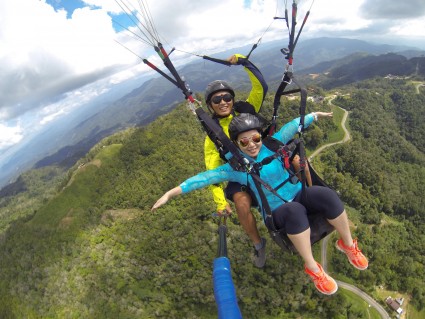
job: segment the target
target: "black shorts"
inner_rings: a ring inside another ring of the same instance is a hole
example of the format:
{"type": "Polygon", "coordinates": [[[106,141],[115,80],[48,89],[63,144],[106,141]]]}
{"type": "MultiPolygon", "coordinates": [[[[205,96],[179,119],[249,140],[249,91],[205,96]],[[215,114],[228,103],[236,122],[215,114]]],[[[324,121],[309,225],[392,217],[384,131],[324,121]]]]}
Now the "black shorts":
{"type": "Polygon", "coordinates": [[[224,191],[227,199],[233,202],[233,198],[234,194],[240,192],[244,192],[248,193],[251,197],[252,200],[251,205],[253,207],[258,207],[258,203],[254,194],[248,186],[240,184],[236,182],[229,182],[226,187],[224,191]]]}
{"type": "Polygon", "coordinates": [[[299,193],[292,202],[286,203],[275,209],[272,214],[274,223],[277,229],[285,229],[287,234],[298,234],[309,228],[309,222],[308,215],[313,214],[322,214],[326,219],[331,220],[337,218],[344,210],[344,206],[342,202],[335,191],[329,188],[320,186],[313,186],[305,188],[306,196],[304,197],[299,193]]]}

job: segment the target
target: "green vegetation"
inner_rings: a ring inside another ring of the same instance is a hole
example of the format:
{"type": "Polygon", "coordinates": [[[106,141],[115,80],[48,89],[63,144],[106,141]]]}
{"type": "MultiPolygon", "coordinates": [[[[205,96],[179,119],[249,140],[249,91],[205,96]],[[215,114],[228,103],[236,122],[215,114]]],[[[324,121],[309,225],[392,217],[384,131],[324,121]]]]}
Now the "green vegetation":
{"type": "Polygon", "coordinates": [[[350,311],[351,309],[352,317],[355,318],[361,318],[380,319],[381,317],[380,315],[375,308],[371,307],[370,306],[367,302],[355,294],[349,291],[344,290],[343,293],[345,297],[352,305],[350,311]]]}
{"type": "Polygon", "coordinates": [[[0,199],[0,234],[4,232],[10,225],[14,221],[20,218],[25,218],[34,214],[35,212],[35,208],[44,204],[57,193],[57,186],[64,178],[65,172],[61,169],[57,167],[46,167],[35,170],[32,170],[22,174],[14,184],[12,189],[8,189],[9,194],[1,194],[0,199]]]}
{"type": "MultiPolygon", "coordinates": [[[[338,129],[330,131],[329,136],[329,141],[322,142],[323,145],[327,142],[336,142],[341,141],[344,137],[345,133],[341,126],[338,126],[338,129]]],[[[338,107],[332,107],[333,117],[333,122],[336,123],[341,123],[342,120],[344,115],[344,110],[338,107]]],[[[348,130],[348,123],[346,123],[346,126],[348,130]]]]}
{"type": "MultiPolygon", "coordinates": [[[[67,173],[51,167],[23,175],[22,193],[0,199],[3,232],[0,241],[0,318],[217,318],[212,286],[212,264],[217,248],[217,224],[211,216],[214,206],[209,190],[201,190],[175,199],[154,213],[150,211],[151,206],[163,192],[203,169],[203,142],[205,135],[194,116],[183,105],[163,116],[147,127],[128,130],[107,138],[97,145],[67,173]]],[[[424,146],[425,128],[419,119],[424,118],[425,96],[403,82],[391,82],[378,79],[357,84],[348,96],[335,99],[334,103],[350,111],[349,123],[353,139],[347,144],[337,145],[325,151],[317,164],[326,181],[339,191],[343,200],[350,206],[348,212],[354,224],[353,229],[370,261],[370,269],[364,272],[353,269],[342,255],[329,248],[332,272],[336,277],[346,279],[373,296],[378,285],[410,296],[409,309],[420,317],[425,307],[424,243],[425,239],[423,204],[425,168],[424,146]]],[[[304,273],[300,257],[281,250],[269,240],[267,265],[262,271],[252,265],[250,242],[235,218],[228,220],[228,250],[240,308],[245,318],[378,318],[377,314],[351,293],[342,290],[332,297],[320,296],[304,273]]],[[[320,122],[305,133],[305,141],[310,152],[325,140],[333,141],[341,134],[336,124],[341,115],[337,111],[334,119],[320,122]]],[[[298,107],[296,101],[285,101],[279,116],[282,122],[297,116],[298,107]]],[[[309,103],[308,110],[329,110],[331,106],[309,103]]],[[[261,233],[267,236],[267,232],[256,211],[261,233]]],[[[268,117],[272,100],[269,96],[264,111],[268,117]]]]}

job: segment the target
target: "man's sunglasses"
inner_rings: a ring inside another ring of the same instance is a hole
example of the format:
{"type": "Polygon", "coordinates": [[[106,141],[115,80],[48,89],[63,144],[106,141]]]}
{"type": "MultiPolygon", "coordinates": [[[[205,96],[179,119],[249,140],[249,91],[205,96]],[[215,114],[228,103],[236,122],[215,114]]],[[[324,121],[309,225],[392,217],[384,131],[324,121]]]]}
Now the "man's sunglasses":
{"type": "Polygon", "coordinates": [[[233,96],[229,93],[227,93],[223,95],[218,95],[211,98],[211,102],[215,104],[219,104],[223,99],[225,102],[229,102],[233,100],[233,96]]]}
{"type": "Polygon", "coordinates": [[[260,143],[262,139],[260,133],[256,133],[249,137],[245,137],[241,139],[238,141],[236,142],[242,147],[247,147],[251,141],[256,144],[260,143]]]}

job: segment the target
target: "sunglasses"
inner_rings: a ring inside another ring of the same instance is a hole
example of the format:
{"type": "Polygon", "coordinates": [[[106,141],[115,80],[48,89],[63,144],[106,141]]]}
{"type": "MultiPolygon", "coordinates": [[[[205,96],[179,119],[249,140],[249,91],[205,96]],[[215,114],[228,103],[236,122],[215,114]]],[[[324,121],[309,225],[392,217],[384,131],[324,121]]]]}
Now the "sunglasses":
{"type": "Polygon", "coordinates": [[[236,142],[242,147],[247,147],[251,141],[256,144],[260,143],[262,139],[260,133],[256,133],[249,137],[245,137],[241,139],[238,141],[236,142]]]}
{"type": "Polygon", "coordinates": [[[233,96],[229,93],[227,93],[223,95],[218,95],[211,98],[211,102],[215,104],[219,104],[223,99],[225,102],[229,102],[233,100],[233,96]]]}

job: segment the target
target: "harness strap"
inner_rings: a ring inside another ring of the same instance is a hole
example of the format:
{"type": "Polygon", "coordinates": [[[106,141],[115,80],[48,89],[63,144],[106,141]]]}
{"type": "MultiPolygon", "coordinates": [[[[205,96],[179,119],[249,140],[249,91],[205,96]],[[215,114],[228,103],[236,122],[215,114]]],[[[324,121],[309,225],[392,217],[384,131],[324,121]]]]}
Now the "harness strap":
{"type": "Polygon", "coordinates": [[[270,163],[275,159],[280,157],[284,159],[285,169],[289,169],[290,166],[289,161],[293,159],[296,154],[296,152],[299,148],[300,140],[296,139],[292,140],[290,143],[284,144],[278,140],[273,138],[273,143],[277,143],[280,145],[277,149],[270,145],[267,141],[271,141],[272,137],[267,137],[263,142],[267,147],[275,152],[274,154],[263,159],[261,162],[257,163],[260,170],[261,167],[270,163]]]}
{"type": "Polygon", "coordinates": [[[227,136],[219,124],[207,114],[203,108],[197,108],[195,112],[198,118],[205,130],[207,134],[214,143],[219,151],[225,158],[229,162],[233,169],[240,171],[249,171],[249,161],[241,154],[236,146],[227,136]]]}
{"type": "MultiPolygon", "coordinates": [[[[257,179],[253,178],[254,183],[257,189],[260,196],[261,202],[262,210],[266,212],[265,221],[266,226],[271,230],[273,231],[277,231],[277,229],[274,223],[272,214],[270,206],[267,200],[263,190],[262,190],[260,182],[257,179]]],[[[256,175],[251,175],[254,176],[256,175]]]]}

